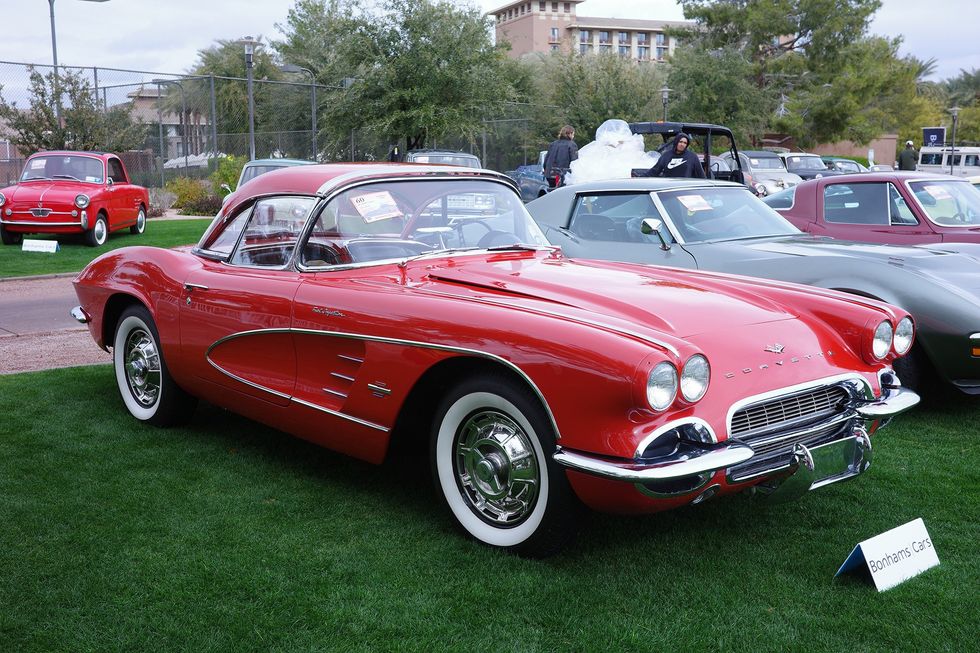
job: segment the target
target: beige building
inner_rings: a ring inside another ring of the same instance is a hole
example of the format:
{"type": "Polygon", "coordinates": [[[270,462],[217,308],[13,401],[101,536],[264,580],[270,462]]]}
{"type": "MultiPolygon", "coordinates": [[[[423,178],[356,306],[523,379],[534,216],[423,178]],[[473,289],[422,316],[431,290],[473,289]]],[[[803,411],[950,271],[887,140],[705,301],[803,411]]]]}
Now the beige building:
{"type": "Polygon", "coordinates": [[[586,0],[522,0],[509,3],[489,13],[496,20],[496,38],[498,43],[507,42],[511,44],[510,54],[514,59],[530,53],[577,52],[584,54],[599,52],[615,53],[636,61],[662,61],[674,52],[677,39],[664,33],[671,27],[693,27],[695,23],[684,21],[665,21],[584,17],[576,15],[577,5],[586,0]]]}

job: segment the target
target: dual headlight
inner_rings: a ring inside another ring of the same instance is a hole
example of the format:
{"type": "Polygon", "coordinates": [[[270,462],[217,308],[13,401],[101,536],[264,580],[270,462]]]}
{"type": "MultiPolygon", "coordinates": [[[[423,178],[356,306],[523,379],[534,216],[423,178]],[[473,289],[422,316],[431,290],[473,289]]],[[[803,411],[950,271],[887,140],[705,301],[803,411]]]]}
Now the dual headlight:
{"type": "Polygon", "coordinates": [[[662,362],[656,365],[650,373],[648,377],[646,390],[647,400],[652,409],[658,411],[664,411],[674,402],[679,388],[681,395],[685,401],[692,403],[702,399],[707,389],[710,378],[710,366],[705,356],[696,353],[686,361],[680,374],[671,362],[662,362]]]}
{"type": "Polygon", "coordinates": [[[90,197],[84,194],[79,194],[74,198],[74,203],[78,208],[83,209],[89,206],[90,202],[90,197]]]}
{"type": "Polygon", "coordinates": [[[5,204],[6,200],[5,196],[1,193],[0,194],[0,207],[1,207],[5,204]]]}
{"type": "Polygon", "coordinates": [[[889,321],[882,321],[876,328],[873,335],[871,349],[873,357],[879,360],[884,359],[892,349],[900,356],[907,354],[913,342],[914,330],[913,321],[907,316],[898,322],[898,326],[894,329],[889,321]]]}

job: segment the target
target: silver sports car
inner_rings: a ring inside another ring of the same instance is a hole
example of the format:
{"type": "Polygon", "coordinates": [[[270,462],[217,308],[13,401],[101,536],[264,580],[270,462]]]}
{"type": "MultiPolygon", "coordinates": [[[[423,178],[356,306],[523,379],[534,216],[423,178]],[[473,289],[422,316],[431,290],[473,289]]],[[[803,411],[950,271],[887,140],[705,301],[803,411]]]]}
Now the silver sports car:
{"type": "Polygon", "coordinates": [[[903,247],[849,242],[805,235],[739,184],[718,181],[645,178],[601,181],[560,188],[526,206],[553,244],[560,245],[567,256],[644,263],[740,274],[801,283],[863,295],[898,305],[911,312],[917,322],[917,342],[909,355],[895,363],[904,384],[919,388],[934,368],[941,378],[967,394],[980,395],[980,245],[955,244],[903,247]]]}

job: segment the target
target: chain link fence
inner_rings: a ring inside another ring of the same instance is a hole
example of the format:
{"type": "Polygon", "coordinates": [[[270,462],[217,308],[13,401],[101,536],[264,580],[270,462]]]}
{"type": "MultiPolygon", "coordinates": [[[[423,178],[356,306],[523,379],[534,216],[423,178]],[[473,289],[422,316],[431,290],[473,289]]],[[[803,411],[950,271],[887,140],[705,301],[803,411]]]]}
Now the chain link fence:
{"type": "MultiPolygon", "coordinates": [[[[139,135],[120,153],[135,183],[149,187],[162,187],[176,177],[204,178],[212,174],[222,156],[231,155],[248,158],[252,149],[249,127],[247,78],[204,76],[97,67],[59,66],[57,79],[76,78],[99,115],[126,116],[139,135]]],[[[291,158],[322,161],[386,161],[394,144],[367,129],[354,129],[348,134],[327,134],[314,111],[343,86],[314,85],[311,81],[253,80],[254,158],[291,158]]],[[[506,171],[537,160],[537,154],[548,142],[534,131],[534,114],[542,108],[516,104],[502,114],[483,119],[484,131],[476,139],[448,138],[428,142],[425,147],[463,151],[478,155],[486,168],[506,171]]],[[[32,72],[48,79],[53,66],[0,61],[0,98],[19,111],[27,111],[38,94],[32,91],[32,72]]],[[[10,125],[0,119],[0,184],[12,184],[20,174],[26,154],[13,143],[10,125]]],[[[66,113],[72,110],[69,100],[61,100],[55,110],[66,113]]],[[[47,97],[65,97],[63,93],[49,93],[47,97]]]]}

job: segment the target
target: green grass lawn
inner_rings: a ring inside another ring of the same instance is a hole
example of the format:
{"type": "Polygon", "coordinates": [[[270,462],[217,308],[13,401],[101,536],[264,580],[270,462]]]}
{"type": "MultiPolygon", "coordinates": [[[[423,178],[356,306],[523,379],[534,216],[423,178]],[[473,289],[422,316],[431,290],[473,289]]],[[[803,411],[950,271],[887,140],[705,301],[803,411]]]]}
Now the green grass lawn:
{"type": "Polygon", "coordinates": [[[165,220],[149,219],[144,234],[134,235],[127,230],[111,233],[105,245],[98,247],[90,247],[85,244],[81,235],[30,235],[30,239],[59,240],[60,252],[54,253],[23,252],[20,246],[0,246],[0,278],[80,271],[93,259],[110,250],[128,246],[140,245],[172,247],[197,243],[211,219],[165,220]]]}
{"type": "Polygon", "coordinates": [[[437,502],[425,464],[371,466],[329,452],[204,404],[186,429],[161,430],[139,424],[125,414],[108,365],[0,377],[0,571],[0,651],[603,651],[976,651],[978,621],[980,457],[980,403],[959,398],[910,412],[877,436],[874,466],[861,478],[813,492],[797,503],[770,506],[742,495],[649,517],[592,516],[575,545],[557,558],[532,562],[493,551],[458,536],[437,502]],[[883,594],[857,579],[832,577],[855,543],[918,517],[924,518],[942,564],[883,594]]]}

